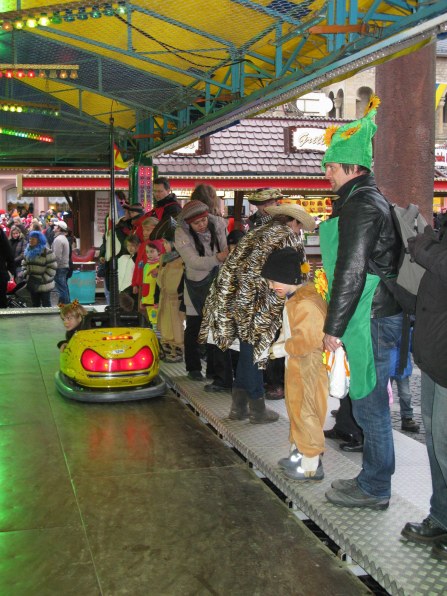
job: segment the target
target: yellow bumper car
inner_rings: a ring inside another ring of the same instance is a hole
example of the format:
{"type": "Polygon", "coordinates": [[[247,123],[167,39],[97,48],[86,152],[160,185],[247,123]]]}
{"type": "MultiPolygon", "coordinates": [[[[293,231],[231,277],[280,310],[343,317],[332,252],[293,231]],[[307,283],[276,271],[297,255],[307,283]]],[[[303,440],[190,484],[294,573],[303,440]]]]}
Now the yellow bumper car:
{"type": "Polygon", "coordinates": [[[130,401],[150,398],[162,395],[166,392],[166,384],[159,376],[159,347],[157,337],[151,329],[142,327],[100,327],[92,329],[77,331],[60,356],[60,368],[55,377],[56,388],[64,397],[85,402],[107,402],[130,401]]]}

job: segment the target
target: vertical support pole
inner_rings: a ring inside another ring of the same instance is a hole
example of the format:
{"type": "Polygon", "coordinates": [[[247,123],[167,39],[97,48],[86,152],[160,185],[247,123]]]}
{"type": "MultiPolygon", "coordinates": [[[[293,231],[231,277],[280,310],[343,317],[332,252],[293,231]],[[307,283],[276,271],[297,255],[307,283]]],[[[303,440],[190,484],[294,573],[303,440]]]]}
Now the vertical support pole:
{"type": "Polygon", "coordinates": [[[116,253],[116,238],[115,234],[116,224],[115,187],[115,173],[114,150],[114,117],[110,115],[109,141],[110,149],[110,210],[111,232],[111,265],[109,273],[110,289],[110,323],[113,328],[119,325],[119,298],[118,275],[118,269],[116,253]]]}
{"type": "Polygon", "coordinates": [[[78,191],[73,194],[73,211],[78,214],[78,224],[81,253],[91,248],[94,244],[94,232],[95,210],[95,191],[78,191]]]}
{"type": "Polygon", "coordinates": [[[435,107],[436,61],[436,43],[431,43],[421,49],[408,55],[400,57],[380,65],[376,69],[376,92],[382,102],[377,112],[376,121],[378,126],[374,146],[374,169],[378,185],[389,200],[405,207],[410,203],[416,203],[428,222],[432,222],[434,181],[435,107]]]}
{"type": "Polygon", "coordinates": [[[234,230],[242,230],[242,211],[244,191],[234,191],[234,230]]]}

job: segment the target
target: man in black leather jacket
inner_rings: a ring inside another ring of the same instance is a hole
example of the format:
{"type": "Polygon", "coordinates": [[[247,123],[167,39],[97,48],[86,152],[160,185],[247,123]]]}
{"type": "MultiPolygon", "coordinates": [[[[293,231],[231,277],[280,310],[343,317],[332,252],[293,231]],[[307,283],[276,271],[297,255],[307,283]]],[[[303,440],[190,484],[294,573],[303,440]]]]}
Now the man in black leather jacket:
{"type": "MultiPolygon", "coordinates": [[[[368,262],[372,259],[386,275],[396,275],[401,244],[394,227],[389,205],[376,186],[374,177],[368,168],[355,164],[325,162],[326,177],[339,198],[335,203],[333,217],[338,217],[339,244],[327,317],[324,330],[326,334],[324,340],[325,350],[334,351],[338,347],[349,323],[356,310],[363,292],[367,273],[371,273],[368,262]]],[[[334,481],[326,496],[329,501],[340,506],[384,509],[388,507],[391,490],[391,477],[394,472],[394,449],[387,386],[390,373],[390,350],[400,339],[402,320],[401,310],[384,283],[380,281],[373,296],[370,315],[372,346],[377,382],[372,392],[360,399],[352,399],[353,416],[364,433],[363,466],[358,478],[334,481]]]]}
{"type": "Polygon", "coordinates": [[[421,370],[421,406],[424,425],[426,432],[426,442],[432,479],[433,493],[431,498],[429,516],[420,523],[407,523],[402,531],[403,536],[413,541],[432,545],[432,557],[447,561],[447,368],[446,363],[447,349],[447,215],[440,222],[439,238],[429,225],[424,232],[408,240],[409,251],[414,260],[426,269],[418,291],[414,335],[414,358],[421,370]]]}

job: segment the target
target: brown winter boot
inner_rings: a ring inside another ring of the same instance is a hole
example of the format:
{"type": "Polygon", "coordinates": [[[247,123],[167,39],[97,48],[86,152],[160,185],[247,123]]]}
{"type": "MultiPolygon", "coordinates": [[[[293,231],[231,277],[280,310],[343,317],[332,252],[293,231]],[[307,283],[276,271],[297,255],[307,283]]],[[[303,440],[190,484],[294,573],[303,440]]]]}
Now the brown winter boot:
{"type": "Polygon", "coordinates": [[[272,410],[266,408],[265,403],[264,397],[256,399],[249,399],[249,407],[250,411],[249,418],[250,423],[255,424],[263,424],[277,421],[279,417],[279,414],[272,410]]]}
{"type": "Polygon", "coordinates": [[[231,409],[228,417],[232,420],[243,420],[249,418],[248,403],[248,393],[244,389],[233,387],[232,390],[232,402],[231,409]]]}

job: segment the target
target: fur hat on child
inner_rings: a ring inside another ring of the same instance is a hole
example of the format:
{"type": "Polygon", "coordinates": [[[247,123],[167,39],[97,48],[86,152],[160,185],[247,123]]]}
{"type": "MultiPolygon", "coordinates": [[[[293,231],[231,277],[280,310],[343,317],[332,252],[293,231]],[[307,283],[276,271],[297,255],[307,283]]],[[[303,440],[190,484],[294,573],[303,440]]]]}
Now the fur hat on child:
{"type": "Polygon", "coordinates": [[[272,252],[268,257],[262,268],[261,275],[265,278],[274,281],[286,284],[295,285],[301,284],[303,280],[301,268],[303,261],[302,253],[300,253],[291,247],[287,247],[272,252]]]}
{"type": "Polygon", "coordinates": [[[189,224],[194,221],[203,217],[209,215],[208,207],[200,201],[196,200],[191,200],[183,207],[178,217],[178,221],[183,221],[189,224]]]}
{"type": "Polygon", "coordinates": [[[324,170],[327,163],[333,163],[352,164],[362,166],[370,170],[371,169],[373,153],[372,148],[372,139],[376,132],[377,127],[373,120],[381,100],[377,96],[373,95],[370,99],[368,105],[362,118],[358,120],[339,127],[333,125],[328,128],[325,133],[324,138],[325,143],[328,147],[322,161],[322,169],[324,170]]]}

